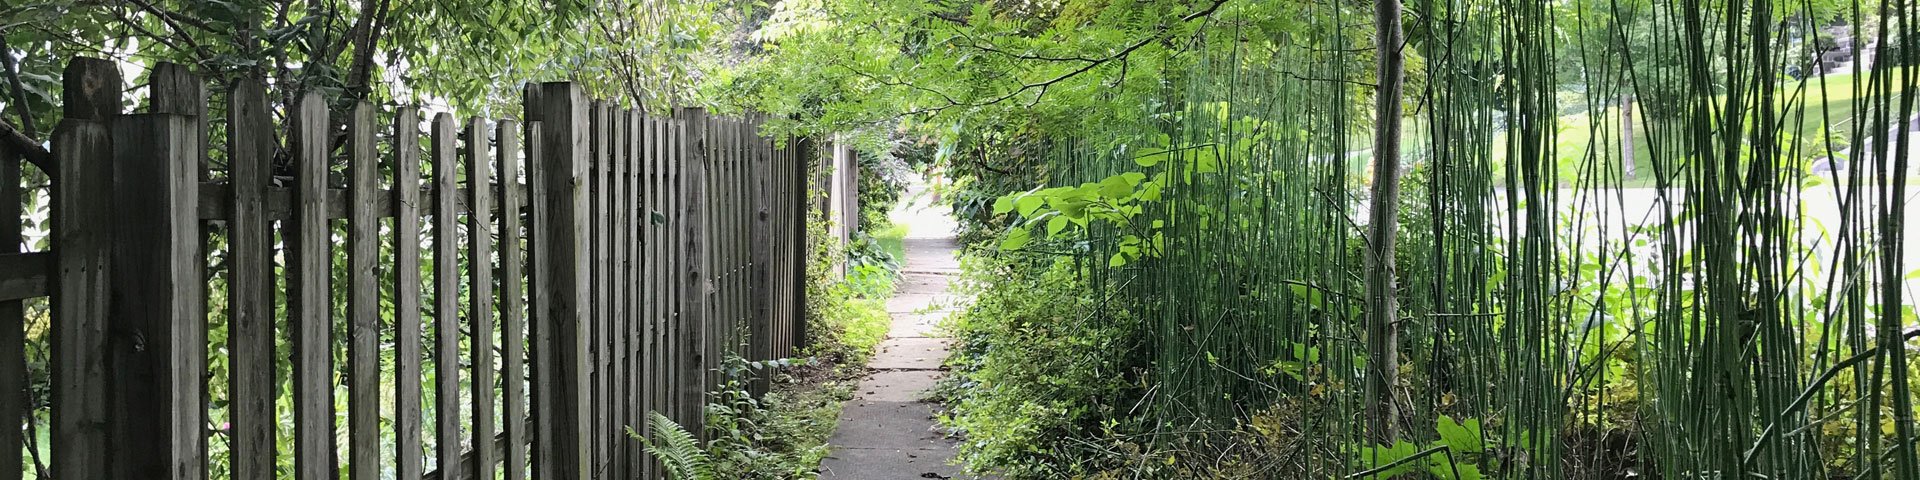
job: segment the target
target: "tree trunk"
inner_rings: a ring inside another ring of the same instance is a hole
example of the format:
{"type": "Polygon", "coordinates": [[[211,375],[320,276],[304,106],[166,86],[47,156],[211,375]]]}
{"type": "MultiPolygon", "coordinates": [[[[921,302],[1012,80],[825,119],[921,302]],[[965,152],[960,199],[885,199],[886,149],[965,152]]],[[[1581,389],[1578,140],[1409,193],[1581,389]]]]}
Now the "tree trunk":
{"type": "Polygon", "coordinates": [[[1393,388],[1398,382],[1398,347],[1395,257],[1400,171],[1399,137],[1401,132],[1403,73],[1401,13],[1401,0],[1376,0],[1375,11],[1378,88],[1376,92],[1376,123],[1373,150],[1375,161],[1369,228],[1371,232],[1367,262],[1366,289],[1369,301],[1367,310],[1366,339],[1370,354],[1366,412],[1371,436],[1381,445],[1391,445],[1397,437],[1396,426],[1399,416],[1393,397],[1393,388]]]}

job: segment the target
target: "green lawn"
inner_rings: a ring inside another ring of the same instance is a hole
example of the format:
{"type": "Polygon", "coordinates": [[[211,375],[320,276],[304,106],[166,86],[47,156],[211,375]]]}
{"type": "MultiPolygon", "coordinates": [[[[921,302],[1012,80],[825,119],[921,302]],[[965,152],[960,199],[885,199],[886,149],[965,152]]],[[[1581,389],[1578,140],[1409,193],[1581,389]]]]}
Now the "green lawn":
{"type": "Polygon", "coordinates": [[[906,259],[903,240],[908,233],[908,226],[903,222],[895,221],[884,228],[870,233],[871,237],[890,255],[897,261],[904,263],[906,259]]]}
{"type": "MultiPolygon", "coordinates": [[[[1854,100],[1858,95],[1853,86],[1853,74],[1842,74],[1791,82],[1781,86],[1777,101],[1782,105],[1795,105],[1782,115],[1783,129],[1793,132],[1794,138],[1801,139],[1801,158],[1824,155],[1825,145],[1816,140],[1830,133],[1845,136],[1853,129],[1854,100]]],[[[1563,116],[1559,120],[1560,131],[1556,135],[1556,156],[1566,162],[1584,158],[1596,128],[1611,137],[1619,133],[1618,109],[1610,106],[1602,110],[1563,116]]],[[[1625,182],[1628,186],[1650,186],[1654,184],[1648,137],[1649,129],[1642,111],[1636,108],[1633,141],[1636,178],[1625,182]]],[[[1609,155],[1617,158],[1621,153],[1618,138],[1604,138],[1609,155]]],[[[1505,154],[1500,146],[1505,138],[1503,131],[1495,137],[1495,161],[1500,161],[1505,154]]],[[[1562,171],[1570,175],[1577,164],[1562,164],[1562,171]]]]}

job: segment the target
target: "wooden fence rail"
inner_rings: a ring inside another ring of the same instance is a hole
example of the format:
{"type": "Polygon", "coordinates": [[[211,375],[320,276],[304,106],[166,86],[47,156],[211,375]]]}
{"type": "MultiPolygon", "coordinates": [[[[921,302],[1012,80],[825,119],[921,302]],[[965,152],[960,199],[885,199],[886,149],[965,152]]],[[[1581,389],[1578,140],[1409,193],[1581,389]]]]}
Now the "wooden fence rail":
{"type": "MultiPolygon", "coordinates": [[[[50,296],[51,474],[65,480],[140,478],[487,478],[525,479],[662,478],[660,467],[627,431],[648,432],[648,411],[699,432],[710,393],[725,386],[721,360],[734,356],[754,362],[790,357],[802,341],[809,142],[760,137],[761,117],[723,118],[689,107],[662,118],[587,98],[578,85],[551,82],[526,87],[522,120],[453,117],[402,107],[384,113],[363,101],[337,119],[317,94],[305,94],[275,117],[264,81],[236,81],[213,103],[206,83],[180,66],[164,65],[151,74],[148,113],[123,114],[120,72],[113,62],[76,58],[64,75],[63,120],[51,138],[52,218],[48,251],[21,253],[21,169],[28,152],[0,150],[0,388],[0,418],[22,418],[28,410],[22,299],[50,296]]],[[[23,449],[21,429],[0,429],[0,452],[23,449]]],[[[0,479],[19,477],[21,456],[0,455],[0,479]]],[[[740,387],[758,395],[769,388],[767,374],[754,370],[740,387]]]]}

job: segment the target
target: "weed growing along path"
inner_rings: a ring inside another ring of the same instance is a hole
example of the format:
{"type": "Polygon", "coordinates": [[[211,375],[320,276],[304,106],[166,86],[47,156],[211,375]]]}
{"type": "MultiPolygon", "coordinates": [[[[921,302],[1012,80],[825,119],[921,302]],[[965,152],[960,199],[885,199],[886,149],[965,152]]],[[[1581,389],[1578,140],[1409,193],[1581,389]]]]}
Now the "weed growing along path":
{"type": "Polygon", "coordinates": [[[947,292],[950,275],[958,272],[952,223],[944,209],[916,205],[895,213],[896,220],[908,223],[910,233],[904,241],[905,257],[898,294],[886,304],[893,323],[887,339],[882,342],[868,367],[869,373],[841,413],[837,429],[829,441],[834,452],[821,463],[822,478],[855,480],[961,478],[959,466],[951,465],[957,443],[935,428],[934,405],[922,397],[942,375],[941,366],[952,340],[938,336],[935,325],[956,302],[947,292]]]}

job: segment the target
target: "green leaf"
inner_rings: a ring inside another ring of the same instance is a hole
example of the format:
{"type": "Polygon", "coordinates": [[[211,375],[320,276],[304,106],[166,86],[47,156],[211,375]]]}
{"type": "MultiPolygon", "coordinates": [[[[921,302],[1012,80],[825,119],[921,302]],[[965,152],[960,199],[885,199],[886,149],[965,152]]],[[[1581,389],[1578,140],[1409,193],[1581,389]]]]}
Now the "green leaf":
{"type": "Polygon", "coordinates": [[[993,204],[992,211],[994,215],[1000,215],[1014,210],[1014,194],[1009,194],[997,198],[993,204]]]}
{"type": "Polygon", "coordinates": [[[1151,167],[1163,162],[1169,157],[1167,150],[1160,148],[1148,148],[1142,150],[1142,154],[1134,158],[1135,163],[1143,167],[1151,167]]]}
{"type": "Polygon", "coordinates": [[[1015,205],[1022,216],[1027,217],[1033,216],[1033,212],[1046,204],[1046,198],[1042,196],[1029,194],[1021,197],[1015,201],[1015,205]]]}
{"type": "Polygon", "coordinates": [[[1124,177],[1117,175],[1100,181],[1098,192],[1101,196],[1118,198],[1128,196],[1133,190],[1133,184],[1128,183],[1124,177]]]}
{"type": "Polygon", "coordinates": [[[1055,215],[1048,220],[1047,225],[1048,236],[1051,237],[1061,231],[1070,222],[1067,216],[1055,215]]]}
{"type": "Polygon", "coordinates": [[[1030,233],[1027,229],[1019,227],[1014,227],[1005,235],[999,247],[1003,251],[1019,250],[1031,240],[1030,233]]]}
{"type": "Polygon", "coordinates": [[[1120,253],[1116,253],[1109,259],[1109,267],[1117,267],[1124,266],[1127,262],[1126,257],[1120,253]]]}
{"type": "Polygon", "coordinates": [[[1452,417],[1441,415],[1437,421],[1437,427],[1441,442],[1450,448],[1454,454],[1477,453],[1482,451],[1483,438],[1479,420],[1470,418],[1463,424],[1456,422],[1452,417]]]}

